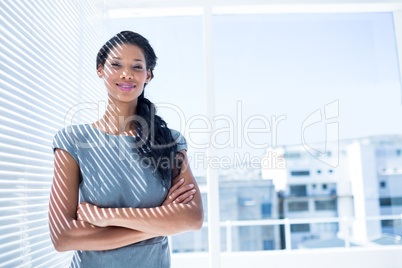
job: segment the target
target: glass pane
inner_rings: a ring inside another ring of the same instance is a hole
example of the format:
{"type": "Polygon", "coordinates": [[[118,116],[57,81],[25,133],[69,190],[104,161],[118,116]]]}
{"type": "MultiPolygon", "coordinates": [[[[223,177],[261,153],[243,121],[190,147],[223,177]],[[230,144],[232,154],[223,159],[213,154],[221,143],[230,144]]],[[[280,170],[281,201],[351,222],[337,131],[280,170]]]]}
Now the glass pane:
{"type": "MultiPolygon", "coordinates": [[[[276,228],[281,243],[273,242],[274,248],[285,248],[287,235],[291,236],[292,248],[354,246],[360,235],[359,226],[343,222],[342,218],[353,219],[357,210],[365,209],[363,216],[395,215],[401,213],[399,202],[402,195],[401,184],[390,178],[390,174],[402,174],[398,160],[402,146],[400,137],[383,135],[402,132],[402,125],[379,119],[400,113],[400,82],[392,13],[350,14],[280,14],[214,15],[214,56],[216,115],[216,134],[210,142],[218,147],[221,221],[241,221],[242,226],[232,228],[232,247],[240,250],[257,250],[271,247],[268,240],[262,248],[254,225],[256,220],[286,218],[300,221],[276,228]],[[355,182],[357,176],[362,185],[377,185],[378,200],[371,200],[369,196],[360,196],[362,192],[374,190],[360,189],[355,182]],[[353,147],[352,141],[370,146],[353,147]],[[358,207],[361,197],[365,200],[365,207],[358,207]],[[366,163],[378,163],[376,169],[366,163]],[[364,175],[355,175],[360,167],[364,175]],[[242,241],[240,246],[236,248],[236,241],[242,241]],[[384,176],[378,175],[375,169],[380,171],[384,176]],[[313,219],[324,219],[320,223],[313,219]],[[265,192],[268,199],[262,198],[265,192]]],[[[398,222],[384,221],[382,229],[393,233],[398,227],[398,222]]],[[[375,234],[382,235],[378,225],[375,234]]],[[[370,238],[370,227],[364,235],[370,238]]]]}

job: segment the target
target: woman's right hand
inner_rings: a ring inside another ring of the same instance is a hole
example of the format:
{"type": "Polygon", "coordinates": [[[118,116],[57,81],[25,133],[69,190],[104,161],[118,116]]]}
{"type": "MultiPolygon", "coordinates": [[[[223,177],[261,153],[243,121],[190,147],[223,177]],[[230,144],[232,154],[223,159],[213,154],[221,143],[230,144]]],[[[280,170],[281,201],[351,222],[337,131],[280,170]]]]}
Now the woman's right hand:
{"type": "Polygon", "coordinates": [[[193,184],[183,185],[185,179],[181,179],[175,184],[171,187],[165,200],[162,205],[168,205],[173,203],[177,204],[181,203],[182,204],[186,204],[190,202],[194,197],[195,190],[193,184]]]}

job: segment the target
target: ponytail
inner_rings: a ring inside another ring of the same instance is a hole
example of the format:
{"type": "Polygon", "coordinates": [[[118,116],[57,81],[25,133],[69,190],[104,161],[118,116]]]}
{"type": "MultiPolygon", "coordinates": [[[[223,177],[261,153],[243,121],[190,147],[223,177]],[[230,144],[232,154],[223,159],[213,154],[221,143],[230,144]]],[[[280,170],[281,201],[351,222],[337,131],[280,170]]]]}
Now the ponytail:
{"type": "Polygon", "coordinates": [[[162,175],[162,180],[170,180],[175,160],[175,155],[177,147],[177,143],[175,143],[170,130],[167,126],[167,124],[160,116],[156,115],[156,109],[154,104],[148,99],[144,97],[144,90],[138,98],[136,112],[137,120],[134,120],[134,128],[137,132],[137,141],[140,145],[138,149],[141,156],[145,157],[147,161],[155,167],[162,175]]]}

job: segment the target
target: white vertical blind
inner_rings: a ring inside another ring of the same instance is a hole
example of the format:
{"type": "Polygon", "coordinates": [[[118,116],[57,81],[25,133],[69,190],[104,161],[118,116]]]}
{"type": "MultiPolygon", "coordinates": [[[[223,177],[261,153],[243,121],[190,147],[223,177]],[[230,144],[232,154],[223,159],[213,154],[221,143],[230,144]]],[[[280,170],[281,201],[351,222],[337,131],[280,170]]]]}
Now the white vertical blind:
{"type": "Polygon", "coordinates": [[[97,52],[101,44],[102,1],[98,0],[60,0],[56,1],[2,0],[0,4],[0,189],[0,267],[62,267],[68,265],[70,253],[57,253],[52,246],[48,230],[48,202],[53,173],[53,154],[51,144],[54,134],[65,125],[79,121],[89,121],[95,111],[83,110],[82,103],[90,100],[95,103],[100,100],[102,92],[97,85],[95,62],[97,52]],[[82,107],[72,122],[65,122],[65,118],[72,107],[82,107]]]}

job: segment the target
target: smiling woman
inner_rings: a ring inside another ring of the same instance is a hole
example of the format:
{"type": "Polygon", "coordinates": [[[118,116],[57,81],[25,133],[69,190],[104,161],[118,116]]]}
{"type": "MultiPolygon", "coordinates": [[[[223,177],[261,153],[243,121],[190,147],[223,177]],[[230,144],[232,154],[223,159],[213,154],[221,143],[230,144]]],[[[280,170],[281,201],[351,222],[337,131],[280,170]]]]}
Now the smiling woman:
{"type": "Polygon", "coordinates": [[[144,95],[144,88],[153,77],[153,70],[156,64],[156,57],[154,51],[145,38],[136,33],[126,31],[118,34],[107,42],[100,50],[97,57],[97,65],[98,76],[104,80],[109,100],[105,115],[97,122],[79,125],[68,126],[57,133],[53,141],[53,148],[55,153],[54,174],[49,209],[49,223],[52,241],[57,251],[76,250],[72,262],[73,267],[170,267],[169,245],[166,236],[201,228],[203,220],[201,196],[193,175],[188,165],[186,140],[178,131],[168,128],[166,122],[155,114],[155,107],[144,95]]]}
{"type": "Polygon", "coordinates": [[[105,62],[98,64],[98,73],[99,77],[103,78],[109,94],[114,100],[114,102],[118,101],[123,102],[136,102],[136,100],[143,91],[143,85],[149,82],[151,78],[151,70],[146,68],[146,63],[142,49],[137,46],[124,44],[111,50],[105,62]]]}

